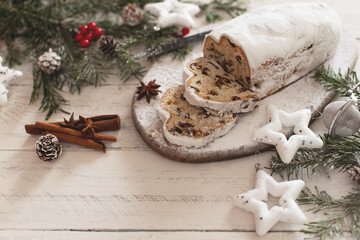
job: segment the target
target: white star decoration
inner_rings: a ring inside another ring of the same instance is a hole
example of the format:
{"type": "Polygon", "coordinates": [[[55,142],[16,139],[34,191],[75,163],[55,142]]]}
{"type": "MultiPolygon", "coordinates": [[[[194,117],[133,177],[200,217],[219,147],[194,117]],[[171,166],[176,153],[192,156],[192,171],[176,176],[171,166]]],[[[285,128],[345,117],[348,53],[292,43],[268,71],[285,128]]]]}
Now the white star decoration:
{"type": "Polygon", "coordinates": [[[194,27],[195,23],[193,16],[200,12],[200,8],[194,4],[185,3],[181,3],[176,0],[165,0],[165,1],[157,3],[146,4],[144,8],[145,10],[159,17],[158,18],[157,23],[159,27],[179,26],[182,27],[194,27]]]}
{"type": "Polygon", "coordinates": [[[256,177],[256,188],[240,195],[235,196],[233,201],[234,205],[246,211],[252,212],[254,214],[255,220],[256,233],[261,236],[266,234],[278,221],[285,222],[302,224],[307,221],[304,214],[298,206],[295,201],[305,184],[302,180],[287,181],[278,183],[272,177],[262,170],[258,170],[256,177]],[[280,197],[279,202],[279,206],[274,206],[269,211],[267,204],[263,201],[267,201],[268,193],[275,197],[280,197]]]}
{"type": "Polygon", "coordinates": [[[268,105],[266,109],[268,117],[270,115],[270,122],[256,131],[253,136],[254,141],[270,144],[275,146],[281,159],[284,163],[290,163],[299,148],[321,148],[323,145],[323,141],[315,135],[315,133],[308,128],[311,116],[311,111],[308,109],[304,109],[291,113],[287,113],[279,109],[273,105],[268,105]],[[280,131],[284,128],[293,128],[294,135],[293,135],[287,140],[286,136],[280,131]]]}
{"type": "Polygon", "coordinates": [[[7,67],[2,66],[2,57],[0,57],[0,105],[4,105],[7,103],[8,99],[7,95],[9,91],[6,87],[8,86],[10,81],[14,78],[18,76],[22,76],[23,75],[22,72],[12,69],[10,69],[7,67]]]}

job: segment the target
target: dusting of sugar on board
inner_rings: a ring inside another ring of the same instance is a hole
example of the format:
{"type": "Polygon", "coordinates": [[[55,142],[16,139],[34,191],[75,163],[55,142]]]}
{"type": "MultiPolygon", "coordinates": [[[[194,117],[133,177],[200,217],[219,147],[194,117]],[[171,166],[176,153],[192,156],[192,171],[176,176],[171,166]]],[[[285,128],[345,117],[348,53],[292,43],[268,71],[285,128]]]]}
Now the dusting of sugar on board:
{"type": "MultiPolygon", "coordinates": [[[[152,98],[150,104],[145,101],[136,101],[137,94],[134,95],[132,108],[133,114],[133,119],[136,127],[143,139],[157,152],[171,159],[186,162],[208,162],[226,160],[249,155],[268,149],[269,145],[254,142],[252,139],[252,133],[267,122],[265,115],[265,107],[269,102],[288,112],[291,112],[310,107],[320,110],[322,110],[335,94],[331,92],[326,92],[324,88],[313,80],[308,75],[280,91],[262,100],[257,108],[253,111],[249,113],[240,115],[235,125],[228,134],[215,140],[205,147],[197,149],[174,145],[167,142],[164,137],[162,128],[163,124],[157,114],[157,105],[161,97],[170,86],[181,84],[183,83],[183,72],[184,64],[191,59],[201,56],[202,48],[201,42],[193,47],[193,52],[183,61],[173,60],[171,55],[163,57],[153,65],[143,80],[146,83],[154,79],[161,85],[161,92],[156,98],[152,98]]],[[[342,72],[346,72],[348,68],[352,69],[355,64],[358,52],[356,40],[351,36],[345,32],[343,32],[339,45],[333,57],[324,64],[329,65],[334,69],[341,69],[342,72]]]]}

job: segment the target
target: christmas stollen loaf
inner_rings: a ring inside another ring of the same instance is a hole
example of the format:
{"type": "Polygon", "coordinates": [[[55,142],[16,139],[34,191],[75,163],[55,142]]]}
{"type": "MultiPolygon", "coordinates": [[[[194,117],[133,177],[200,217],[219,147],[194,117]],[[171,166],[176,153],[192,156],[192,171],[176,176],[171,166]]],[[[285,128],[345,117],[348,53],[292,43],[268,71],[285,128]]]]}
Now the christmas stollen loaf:
{"type": "Polygon", "coordinates": [[[158,114],[163,123],[163,129],[165,138],[171,143],[188,147],[194,147],[198,148],[206,145],[215,139],[225,134],[235,125],[236,117],[231,113],[221,115],[215,115],[208,112],[205,109],[196,107],[189,104],[184,97],[184,86],[180,85],[176,85],[168,89],[161,98],[158,107],[158,114]]]}
{"type": "Polygon", "coordinates": [[[230,111],[235,113],[251,111],[259,100],[283,88],[308,73],[332,56],[340,39],[341,25],[336,12],[323,3],[288,3],[283,5],[267,6],[245,14],[215,28],[205,39],[203,47],[204,57],[193,60],[185,65],[185,97],[190,104],[200,107],[204,107],[221,112],[230,111]]]}

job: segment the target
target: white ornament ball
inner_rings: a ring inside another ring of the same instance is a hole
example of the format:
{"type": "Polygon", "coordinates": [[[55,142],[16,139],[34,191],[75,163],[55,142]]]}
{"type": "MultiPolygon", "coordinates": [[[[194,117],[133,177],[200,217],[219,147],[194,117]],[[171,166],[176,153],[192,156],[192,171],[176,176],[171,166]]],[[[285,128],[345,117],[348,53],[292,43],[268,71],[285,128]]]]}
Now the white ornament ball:
{"type": "Polygon", "coordinates": [[[360,113],[356,106],[354,101],[351,100],[347,101],[336,101],[331,103],[327,105],[322,114],[323,118],[324,125],[329,129],[329,133],[334,136],[334,135],[342,137],[352,135],[358,131],[360,127],[360,113]]]}

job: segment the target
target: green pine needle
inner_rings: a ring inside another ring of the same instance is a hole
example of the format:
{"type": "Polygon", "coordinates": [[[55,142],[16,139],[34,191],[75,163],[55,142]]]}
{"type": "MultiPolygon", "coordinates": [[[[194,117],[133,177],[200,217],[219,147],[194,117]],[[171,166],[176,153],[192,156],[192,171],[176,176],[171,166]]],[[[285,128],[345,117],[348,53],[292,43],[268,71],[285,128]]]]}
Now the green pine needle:
{"type": "Polygon", "coordinates": [[[206,21],[210,23],[211,23],[222,20],[222,18],[218,13],[210,11],[206,11],[205,13],[206,17],[206,21]]]}
{"type": "Polygon", "coordinates": [[[288,164],[283,163],[279,156],[273,157],[271,159],[271,164],[270,168],[272,172],[279,174],[283,177],[289,178],[303,178],[305,174],[308,178],[312,174],[323,171],[323,170],[328,171],[334,169],[334,168],[344,172],[354,166],[358,163],[357,155],[360,154],[360,134],[359,132],[350,137],[334,137],[327,134],[320,136],[324,143],[323,147],[319,149],[299,149],[292,161],[288,164]]]}
{"type": "Polygon", "coordinates": [[[337,74],[330,67],[326,68],[322,66],[315,70],[315,74],[312,78],[316,81],[323,85],[326,89],[327,91],[331,91],[334,90],[343,96],[346,96],[347,91],[352,89],[355,96],[359,98],[360,97],[360,93],[358,89],[358,88],[353,89],[359,81],[356,72],[352,71],[348,69],[345,75],[340,72],[340,69],[337,74]]]}
{"type": "Polygon", "coordinates": [[[241,0],[213,0],[211,2],[199,5],[201,11],[199,14],[200,17],[203,13],[204,14],[206,15],[206,19],[208,22],[212,22],[217,21],[222,19],[222,17],[215,11],[222,11],[226,13],[233,18],[238,16],[242,14],[246,11],[246,7],[247,1],[241,0]]]}
{"type": "Polygon", "coordinates": [[[316,192],[314,193],[307,188],[303,190],[297,200],[300,205],[308,205],[312,208],[308,209],[314,213],[323,212],[326,218],[327,219],[315,222],[310,222],[304,225],[308,228],[301,231],[321,240],[339,238],[345,237],[346,234],[351,235],[355,239],[360,239],[360,226],[359,222],[360,214],[360,189],[356,189],[356,191],[347,195],[340,199],[334,199],[325,191],[319,191],[317,187],[315,187],[316,192]]]}

